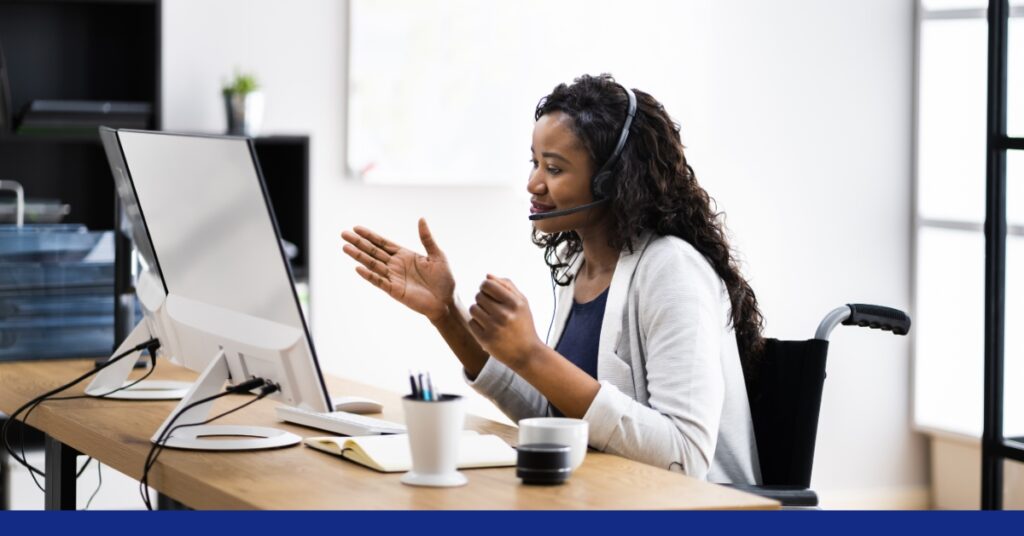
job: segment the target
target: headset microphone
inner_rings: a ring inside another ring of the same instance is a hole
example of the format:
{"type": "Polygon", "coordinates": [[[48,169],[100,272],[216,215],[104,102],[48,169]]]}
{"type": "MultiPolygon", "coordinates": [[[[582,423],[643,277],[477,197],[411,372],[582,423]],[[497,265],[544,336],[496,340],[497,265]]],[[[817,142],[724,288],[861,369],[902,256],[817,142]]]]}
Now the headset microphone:
{"type": "Polygon", "coordinates": [[[529,215],[529,219],[533,221],[563,216],[586,210],[607,202],[611,199],[605,198],[572,208],[539,213],[529,215]]]}
{"type": "Polygon", "coordinates": [[[612,154],[591,180],[591,188],[595,201],[572,208],[528,215],[530,220],[534,221],[563,216],[586,210],[598,206],[611,200],[611,196],[614,192],[610,191],[613,178],[610,167],[621,153],[629,135],[629,130],[636,113],[637,105],[635,94],[628,87],[622,86],[628,96],[629,104],[626,118],[616,146],[612,154]]]}

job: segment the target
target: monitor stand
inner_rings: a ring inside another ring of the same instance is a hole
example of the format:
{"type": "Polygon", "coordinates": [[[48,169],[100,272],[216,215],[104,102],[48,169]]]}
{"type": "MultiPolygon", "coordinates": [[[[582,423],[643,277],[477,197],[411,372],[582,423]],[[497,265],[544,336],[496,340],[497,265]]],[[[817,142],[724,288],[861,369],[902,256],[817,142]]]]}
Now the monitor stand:
{"type": "MultiPolygon", "coordinates": [[[[99,372],[96,377],[85,390],[86,395],[101,398],[131,400],[178,400],[185,396],[192,384],[188,382],[155,380],[148,380],[136,383],[130,387],[123,388],[127,385],[134,383],[128,379],[138,360],[127,355],[115,364],[99,372]]],[[[135,346],[153,338],[145,320],[142,320],[133,330],[112,355],[117,356],[135,346]]]]}
{"type": "MultiPolygon", "coordinates": [[[[164,446],[170,448],[211,451],[238,451],[277,448],[298,444],[303,439],[294,434],[276,428],[241,425],[194,425],[176,429],[160,443],[164,446]]],[[[208,418],[214,401],[210,401],[183,411],[183,409],[195,402],[223,392],[223,388],[230,378],[228,363],[224,350],[220,350],[217,355],[206,368],[191,389],[150,440],[155,443],[159,441],[164,431],[173,420],[173,426],[203,422],[208,418]]]]}

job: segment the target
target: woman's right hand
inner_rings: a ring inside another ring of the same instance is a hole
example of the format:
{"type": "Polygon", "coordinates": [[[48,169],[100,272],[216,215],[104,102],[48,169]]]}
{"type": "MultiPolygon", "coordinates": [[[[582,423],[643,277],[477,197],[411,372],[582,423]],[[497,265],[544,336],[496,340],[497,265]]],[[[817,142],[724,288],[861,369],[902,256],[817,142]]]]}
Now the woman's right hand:
{"type": "Polygon", "coordinates": [[[424,256],[400,246],[368,229],[357,226],[351,231],[343,231],[341,236],[347,243],[342,247],[345,253],[361,264],[355,268],[359,275],[411,309],[425,316],[433,322],[438,321],[455,308],[454,301],[455,282],[445,255],[435,243],[425,220],[421,218],[419,222],[419,236],[428,255],[424,256]]]}

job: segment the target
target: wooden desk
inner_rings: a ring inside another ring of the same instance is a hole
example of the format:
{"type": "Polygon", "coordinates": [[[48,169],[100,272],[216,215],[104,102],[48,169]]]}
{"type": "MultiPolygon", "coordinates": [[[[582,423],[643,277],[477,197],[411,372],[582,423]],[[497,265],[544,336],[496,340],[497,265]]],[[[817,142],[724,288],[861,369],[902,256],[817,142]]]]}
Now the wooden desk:
{"type": "MultiPolygon", "coordinates": [[[[592,451],[566,484],[552,487],[522,486],[512,467],[465,470],[470,484],[457,488],[415,488],[399,483],[400,474],[384,474],[303,446],[266,451],[222,453],[165,450],[150,475],[151,487],[189,507],[199,509],[582,509],[777,509],[775,501],[708,483],[612,455],[592,451]]],[[[138,480],[150,446],[149,439],[177,402],[127,401],[96,399],[49,401],[34,411],[28,423],[47,434],[47,508],[75,508],[74,456],[81,452],[138,480]]],[[[9,414],[26,401],[73,378],[94,366],[92,360],[0,363],[0,410],[9,414]]],[[[275,402],[266,399],[221,420],[227,422],[280,427],[306,437],[325,433],[279,422],[274,415],[275,402]]],[[[385,404],[384,419],[402,422],[400,395],[351,381],[328,378],[330,391],[376,398],[385,404]]],[[[467,428],[498,435],[513,445],[516,428],[468,415],[467,428]]],[[[191,380],[197,375],[162,360],[153,378],[191,380]]],[[[248,398],[234,395],[218,402],[213,411],[230,409],[248,398]]],[[[65,393],[81,394],[87,381],[65,393]]]]}

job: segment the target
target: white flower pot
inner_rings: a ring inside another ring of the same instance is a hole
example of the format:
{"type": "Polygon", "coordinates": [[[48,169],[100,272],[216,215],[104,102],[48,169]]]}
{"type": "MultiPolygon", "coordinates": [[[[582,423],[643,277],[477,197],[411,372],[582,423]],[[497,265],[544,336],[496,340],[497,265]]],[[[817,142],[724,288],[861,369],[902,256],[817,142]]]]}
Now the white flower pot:
{"type": "Polygon", "coordinates": [[[224,94],[227,117],[227,133],[234,135],[258,136],[262,123],[264,104],[264,94],[260,91],[255,91],[247,94],[228,93],[224,94]]]}

